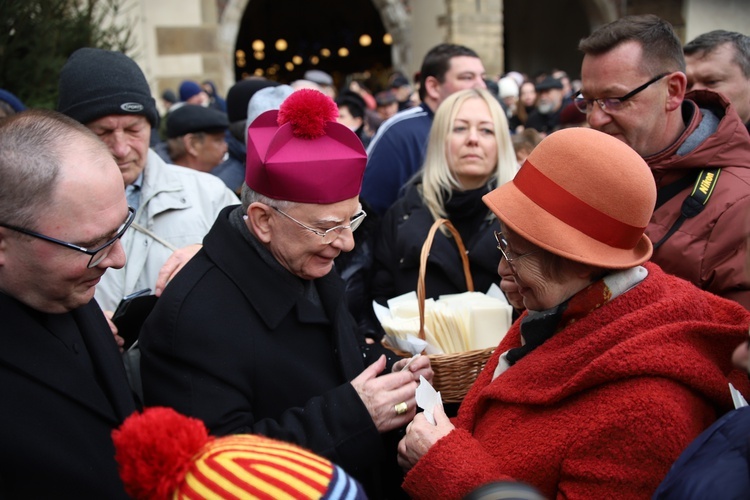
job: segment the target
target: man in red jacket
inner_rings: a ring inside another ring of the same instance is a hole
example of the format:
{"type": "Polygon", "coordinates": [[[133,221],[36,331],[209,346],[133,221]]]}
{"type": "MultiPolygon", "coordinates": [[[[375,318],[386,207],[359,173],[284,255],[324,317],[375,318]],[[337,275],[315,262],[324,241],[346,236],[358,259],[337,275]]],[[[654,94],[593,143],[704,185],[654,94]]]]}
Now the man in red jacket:
{"type": "Polygon", "coordinates": [[[580,110],[587,112],[587,121],[591,127],[620,139],[639,153],[650,167],[659,189],[655,210],[646,231],[656,247],[652,259],[667,272],[684,278],[705,290],[736,301],[750,310],[750,273],[746,268],[747,215],[750,211],[750,136],[734,107],[720,94],[705,90],[685,94],[687,86],[686,67],[681,44],[670,24],[654,15],[624,17],[600,28],[579,43],[579,48],[584,54],[582,65],[582,91],[575,97],[580,110]]]}

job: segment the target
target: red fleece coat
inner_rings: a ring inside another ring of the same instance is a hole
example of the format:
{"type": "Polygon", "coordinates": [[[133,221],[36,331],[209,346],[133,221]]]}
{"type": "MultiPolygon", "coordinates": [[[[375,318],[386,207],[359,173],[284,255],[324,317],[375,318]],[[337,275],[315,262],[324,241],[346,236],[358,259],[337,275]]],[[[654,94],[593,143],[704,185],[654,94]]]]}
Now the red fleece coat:
{"type": "Polygon", "coordinates": [[[539,489],[547,498],[649,498],[683,449],[720,414],[732,408],[727,377],[746,394],[750,388],[746,375],[732,369],[730,358],[734,348],[747,338],[750,314],[736,303],[705,292],[683,280],[664,273],[655,264],[645,264],[650,274],[641,284],[559,332],[492,381],[500,354],[520,344],[519,321],[514,324],[466,397],[454,422],[457,428],[434,445],[407,475],[403,487],[413,498],[434,499],[459,498],[486,482],[512,479],[528,483],[539,489]]]}

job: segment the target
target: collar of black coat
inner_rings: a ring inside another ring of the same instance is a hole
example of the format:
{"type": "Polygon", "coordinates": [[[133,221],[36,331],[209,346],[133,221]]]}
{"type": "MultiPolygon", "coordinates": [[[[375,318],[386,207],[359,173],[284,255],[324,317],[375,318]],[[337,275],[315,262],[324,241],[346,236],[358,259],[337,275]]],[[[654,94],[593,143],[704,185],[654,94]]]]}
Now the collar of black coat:
{"type": "MultiPolygon", "coordinates": [[[[241,205],[223,208],[214,225],[204,239],[204,250],[213,263],[231,279],[270,330],[277,328],[282,322],[302,300],[309,301],[305,293],[306,281],[295,276],[274,260],[270,262],[263,258],[264,251],[273,259],[265,248],[256,241],[248,240],[230,219],[243,216],[241,205]]],[[[344,300],[344,284],[340,277],[333,270],[326,275],[313,281],[326,317],[334,322],[342,307],[346,311],[346,304],[344,300]]],[[[308,318],[314,322],[318,322],[318,318],[308,318]]]]}

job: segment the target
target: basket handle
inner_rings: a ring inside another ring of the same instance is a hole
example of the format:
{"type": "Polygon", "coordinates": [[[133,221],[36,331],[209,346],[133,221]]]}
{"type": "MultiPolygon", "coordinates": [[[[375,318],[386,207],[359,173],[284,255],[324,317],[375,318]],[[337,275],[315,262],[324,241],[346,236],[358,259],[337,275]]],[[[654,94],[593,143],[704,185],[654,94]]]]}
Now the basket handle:
{"type": "Polygon", "coordinates": [[[451,222],[447,219],[443,218],[439,218],[432,225],[421,249],[420,264],[417,287],[417,296],[420,321],[419,338],[425,340],[424,326],[425,318],[425,301],[426,295],[425,280],[427,260],[436,232],[444,224],[454,237],[462,262],[467,287],[467,291],[474,291],[473,279],[469,267],[469,262],[465,246],[460,235],[451,222]]]}

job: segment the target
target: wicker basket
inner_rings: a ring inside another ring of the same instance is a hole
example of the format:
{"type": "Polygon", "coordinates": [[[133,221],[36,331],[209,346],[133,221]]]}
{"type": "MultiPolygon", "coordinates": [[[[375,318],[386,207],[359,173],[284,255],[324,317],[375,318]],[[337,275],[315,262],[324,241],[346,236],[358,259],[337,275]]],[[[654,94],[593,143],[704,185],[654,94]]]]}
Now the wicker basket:
{"type": "MultiPolygon", "coordinates": [[[[492,354],[495,348],[489,348],[456,353],[429,355],[434,373],[433,385],[441,394],[442,401],[448,403],[460,403],[492,354]]],[[[464,244],[459,234],[450,221],[441,218],[436,220],[432,226],[422,247],[419,274],[417,286],[417,294],[420,322],[419,338],[424,340],[425,306],[425,279],[428,255],[436,232],[444,224],[454,237],[461,258],[468,291],[474,291],[473,280],[470,272],[468,259],[464,244]]]]}

